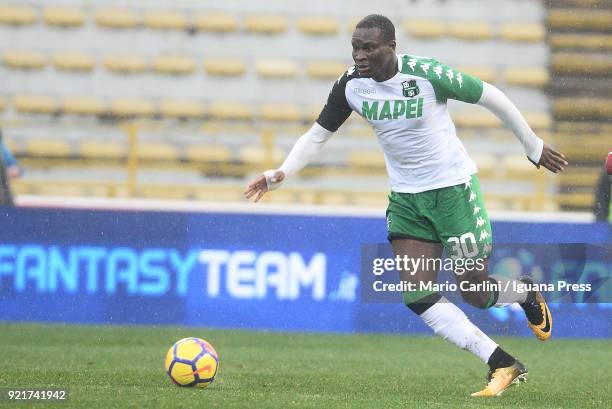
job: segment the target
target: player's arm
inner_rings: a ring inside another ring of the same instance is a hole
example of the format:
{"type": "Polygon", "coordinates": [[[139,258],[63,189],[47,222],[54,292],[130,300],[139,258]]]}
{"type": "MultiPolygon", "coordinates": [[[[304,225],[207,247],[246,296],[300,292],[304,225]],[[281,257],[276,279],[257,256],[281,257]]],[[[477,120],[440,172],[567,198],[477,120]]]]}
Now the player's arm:
{"type": "Polygon", "coordinates": [[[537,137],[517,108],[504,93],[493,85],[483,82],[483,86],[482,95],[477,103],[491,111],[509,127],[522,144],[529,160],[538,167],[543,166],[547,169],[555,173],[563,171],[568,164],[563,154],[556,151],[545,144],[541,138],[537,137]]]}
{"type": "Polygon", "coordinates": [[[331,136],[346,120],[351,115],[351,110],[346,100],[345,89],[349,74],[348,71],[336,81],[330,93],[327,101],[317,120],[309,130],[298,139],[283,163],[278,169],[265,171],[248,185],[244,194],[247,199],[254,197],[255,202],[259,201],[267,191],[274,190],[280,187],[287,178],[295,174],[310,163],[319,153],[331,136]]]}

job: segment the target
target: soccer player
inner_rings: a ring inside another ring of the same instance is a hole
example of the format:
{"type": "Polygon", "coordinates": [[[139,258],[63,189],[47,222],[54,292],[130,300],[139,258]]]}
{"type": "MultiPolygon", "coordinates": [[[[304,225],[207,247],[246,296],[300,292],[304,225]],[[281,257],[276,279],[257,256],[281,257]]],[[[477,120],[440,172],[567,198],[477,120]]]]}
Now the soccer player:
{"type": "MultiPolygon", "coordinates": [[[[481,259],[483,268],[473,268],[459,278],[473,284],[491,284],[481,291],[462,291],[463,298],[472,305],[482,308],[519,303],[525,312],[530,327],[540,340],[549,339],[552,327],[551,314],[541,293],[537,291],[500,291],[508,280],[489,277],[486,262],[492,245],[491,228],[478,183],[476,165],[469,157],[457,135],[447,108],[447,99],[453,99],[483,106],[491,111],[509,127],[522,144],[530,161],[555,173],[562,171],[567,164],[564,155],[552,149],[536,136],[512,102],[497,88],[476,78],[458,71],[431,58],[396,53],[395,28],[387,17],[369,14],[358,23],[352,37],[352,54],[355,64],[335,82],[323,109],[313,126],[299,138],[279,169],[264,172],[247,187],[244,195],[257,201],[268,191],[278,188],[283,181],[307,165],[354,110],[371,124],[383,149],[391,185],[387,215],[388,236],[395,254],[401,257],[440,259],[445,248],[454,259],[481,259]]],[[[404,293],[404,303],[438,335],[463,349],[470,351],[489,365],[488,385],[472,396],[497,396],[513,384],[526,380],[527,370],[523,364],[504,350],[474,325],[460,309],[436,292],[415,291],[404,293]]],[[[401,281],[416,282],[436,282],[438,271],[425,267],[411,274],[400,271],[401,281]]],[[[532,283],[529,278],[522,278],[524,284],[532,283]]]]}

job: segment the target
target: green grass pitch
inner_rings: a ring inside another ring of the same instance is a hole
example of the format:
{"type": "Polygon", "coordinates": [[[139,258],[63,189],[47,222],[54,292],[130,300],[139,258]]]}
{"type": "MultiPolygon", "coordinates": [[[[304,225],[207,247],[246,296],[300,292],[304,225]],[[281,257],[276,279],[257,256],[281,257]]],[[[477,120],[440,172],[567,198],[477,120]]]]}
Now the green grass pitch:
{"type": "Polygon", "coordinates": [[[612,400],[611,341],[553,339],[545,343],[532,339],[505,338],[497,339],[503,347],[520,358],[529,367],[529,382],[509,390],[501,397],[485,399],[471,398],[469,394],[485,386],[486,366],[476,358],[433,336],[283,334],[246,331],[224,331],[195,328],[45,325],[0,323],[0,388],[69,388],[69,401],[62,403],[39,403],[33,405],[2,401],[1,407],[150,408],[372,408],[606,408],[612,400]],[[220,370],[214,383],[205,389],[175,387],[164,372],[163,361],[167,349],[177,340],[188,336],[204,337],[215,346],[220,356],[220,370]]]}

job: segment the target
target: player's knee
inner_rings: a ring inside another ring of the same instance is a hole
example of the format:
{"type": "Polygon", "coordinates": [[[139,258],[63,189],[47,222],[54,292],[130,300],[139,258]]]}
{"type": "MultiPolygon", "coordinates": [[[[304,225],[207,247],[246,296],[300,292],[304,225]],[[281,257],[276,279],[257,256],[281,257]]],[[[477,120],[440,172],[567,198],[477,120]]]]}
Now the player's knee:
{"type": "Polygon", "coordinates": [[[442,298],[438,292],[428,291],[414,291],[408,292],[407,290],[403,295],[405,305],[412,311],[419,316],[442,298]]]}
{"type": "Polygon", "coordinates": [[[489,295],[487,294],[473,292],[467,291],[463,291],[461,294],[464,301],[473,306],[481,309],[485,309],[490,307],[489,302],[489,295]]]}

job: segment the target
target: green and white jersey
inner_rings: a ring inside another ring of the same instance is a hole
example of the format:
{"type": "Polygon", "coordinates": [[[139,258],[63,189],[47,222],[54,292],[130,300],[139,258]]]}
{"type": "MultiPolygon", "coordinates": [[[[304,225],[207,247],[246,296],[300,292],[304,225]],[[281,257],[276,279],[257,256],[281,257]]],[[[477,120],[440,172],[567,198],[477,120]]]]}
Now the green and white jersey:
{"type": "Polygon", "coordinates": [[[406,55],[398,55],[398,73],[388,81],[378,82],[370,78],[360,77],[358,71],[353,66],[340,77],[331,90],[328,100],[316,122],[326,129],[334,133],[354,110],[370,123],[377,135],[384,154],[392,191],[403,193],[415,193],[465,183],[477,170],[458,137],[447,107],[447,99],[453,99],[471,103],[479,102],[484,86],[481,80],[453,69],[431,58],[406,55]]]}

